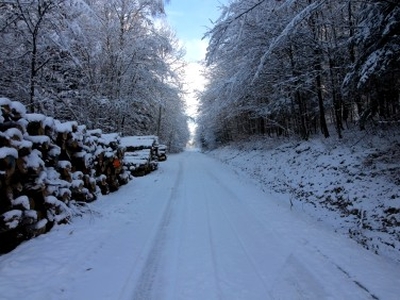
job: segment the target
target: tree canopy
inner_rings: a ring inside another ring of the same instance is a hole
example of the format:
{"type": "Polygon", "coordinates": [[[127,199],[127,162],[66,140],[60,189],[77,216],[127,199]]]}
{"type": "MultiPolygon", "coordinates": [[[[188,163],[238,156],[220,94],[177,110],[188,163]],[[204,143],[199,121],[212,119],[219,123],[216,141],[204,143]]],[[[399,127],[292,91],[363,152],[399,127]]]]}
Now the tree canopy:
{"type": "MultiPolygon", "coordinates": [[[[4,96],[20,101],[25,104],[30,112],[38,112],[64,120],[75,120],[86,125],[90,128],[100,128],[107,132],[120,132],[126,135],[139,134],[155,134],[161,123],[166,132],[178,133],[176,148],[182,148],[189,136],[182,97],[181,79],[177,65],[183,65],[182,53],[177,44],[175,35],[165,26],[158,25],[157,17],[164,15],[164,1],[160,0],[34,0],[30,1],[10,0],[0,2],[0,60],[2,67],[0,71],[0,93],[4,96]]],[[[170,135],[164,134],[165,143],[171,143],[170,135]]]]}
{"type": "Polygon", "coordinates": [[[390,120],[399,116],[399,40],[400,10],[398,1],[308,0],[251,0],[243,1],[233,0],[222,9],[220,17],[206,35],[210,40],[206,59],[208,84],[200,96],[201,104],[198,139],[206,147],[212,147],[253,134],[267,134],[272,136],[295,135],[307,140],[310,135],[320,132],[327,138],[335,131],[340,138],[351,123],[358,123],[362,129],[367,121],[375,119],[390,120]]]}

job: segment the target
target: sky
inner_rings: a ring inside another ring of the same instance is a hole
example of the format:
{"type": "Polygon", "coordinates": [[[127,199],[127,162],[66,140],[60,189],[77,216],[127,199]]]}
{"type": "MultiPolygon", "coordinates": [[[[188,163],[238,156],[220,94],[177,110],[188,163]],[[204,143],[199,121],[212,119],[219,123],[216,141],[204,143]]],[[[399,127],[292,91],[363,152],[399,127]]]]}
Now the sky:
{"type": "MultiPolygon", "coordinates": [[[[187,114],[192,117],[196,117],[198,104],[195,93],[199,90],[203,89],[206,80],[202,76],[202,67],[200,63],[205,57],[208,40],[203,38],[208,29],[212,28],[212,21],[216,21],[220,15],[220,8],[222,4],[227,4],[229,0],[171,0],[166,7],[167,21],[172,28],[176,33],[177,38],[179,39],[186,50],[185,58],[187,65],[185,72],[185,88],[188,92],[185,98],[187,105],[187,114]]],[[[195,124],[190,122],[189,126],[192,133],[195,131],[195,124]]]]}
{"type": "Polygon", "coordinates": [[[202,39],[207,31],[207,29],[212,27],[211,21],[215,21],[219,17],[220,13],[219,7],[223,4],[228,2],[228,0],[199,0],[195,1],[183,0],[171,0],[166,8],[167,18],[168,22],[176,32],[177,36],[183,43],[186,49],[186,60],[189,62],[195,62],[204,58],[208,41],[202,39]]]}

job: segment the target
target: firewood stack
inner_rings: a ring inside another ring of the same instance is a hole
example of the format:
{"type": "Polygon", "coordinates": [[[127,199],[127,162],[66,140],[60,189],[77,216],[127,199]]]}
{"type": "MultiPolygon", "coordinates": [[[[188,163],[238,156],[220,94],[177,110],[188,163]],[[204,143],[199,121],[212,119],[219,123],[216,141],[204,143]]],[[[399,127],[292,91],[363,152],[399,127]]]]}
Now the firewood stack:
{"type": "Polygon", "coordinates": [[[99,130],[88,131],[85,126],[80,126],[75,122],[62,122],[40,114],[28,114],[23,104],[0,97],[0,254],[11,250],[22,241],[31,238],[47,231],[57,224],[68,222],[73,215],[80,203],[95,201],[100,193],[106,194],[111,191],[117,190],[121,184],[127,183],[131,177],[129,173],[121,164],[124,153],[124,149],[119,145],[119,134],[104,134],[99,130]]]}

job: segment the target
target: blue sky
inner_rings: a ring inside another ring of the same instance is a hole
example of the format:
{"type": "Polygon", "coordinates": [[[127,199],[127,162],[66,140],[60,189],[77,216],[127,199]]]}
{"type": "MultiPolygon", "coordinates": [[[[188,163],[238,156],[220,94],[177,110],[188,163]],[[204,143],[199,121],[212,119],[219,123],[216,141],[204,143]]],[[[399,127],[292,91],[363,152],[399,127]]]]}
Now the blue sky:
{"type": "Polygon", "coordinates": [[[219,17],[220,13],[218,8],[221,4],[229,2],[226,0],[171,0],[169,4],[166,7],[167,18],[168,22],[176,32],[177,36],[183,43],[187,51],[186,60],[190,62],[202,59],[208,42],[202,39],[208,27],[213,27],[210,19],[214,21],[219,17]]]}
{"type": "MultiPolygon", "coordinates": [[[[184,96],[186,104],[186,113],[191,117],[196,118],[198,109],[198,100],[196,95],[196,91],[203,90],[206,80],[202,74],[204,68],[200,63],[205,57],[208,40],[202,40],[208,28],[212,28],[212,24],[210,20],[216,21],[220,15],[220,6],[229,2],[229,0],[170,0],[170,3],[166,6],[167,22],[176,33],[176,35],[186,50],[185,59],[187,63],[185,69],[184,88],[187,93],[184,96]]],[[[193,137],[196,127],[196,123],[189,121],[189,127],[193,137]]]]}

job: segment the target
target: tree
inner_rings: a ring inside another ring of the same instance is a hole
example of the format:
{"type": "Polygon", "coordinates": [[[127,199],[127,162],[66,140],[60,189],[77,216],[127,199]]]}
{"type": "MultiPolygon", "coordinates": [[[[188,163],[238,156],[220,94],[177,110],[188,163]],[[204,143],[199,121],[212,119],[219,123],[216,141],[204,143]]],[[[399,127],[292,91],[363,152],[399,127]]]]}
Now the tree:
{"type": "Polygon", "coordinates": [[[287,135],[294,133],[305,139],[320,129],[325,138],[330,137],[329,126],[334,125],[339,138],[343,137],[344,123],[357,118],[357,110],[360,115],[360,125],[364,124],[367,118],[378,113],[381,118],[387,118],[399,110],[398,96],[399,34],[399,4],[395,1],[366,1],[362,2],[350,0],[329,1],[325,0],[301,0],[295,1],[249,0],[245,1],[233,1],[223,9],[220,17],[206,35],[210,38],[206,62],[208,66],[210,82],[201,96],[201,121],[208,125],[199,127],[210,133],[200,132],[201,139],[209,144],[223,143],[242,135],[265,134],[287,135]]]}
{"type": "MultiPolygon", "coordinates": [[[[121,132],[125,134],[155,134],[160,102],[166,99],[180,98],[179,80],[172,63],[173,57],[179,60],[172,36],[164,30],[155,25],[154,20],[164,14],[164,0],[131,1],[127,0],[39,0],[27,1],[15,0],[0,3],[0,61],[3,67],[0,71],[0,88],[3,95],[21,101],[29,106],[31,112],[37,111],[64,120],[75,120],[85,124],[90,128],[100,128],[107,132],[121,132]]],[[[172,126],[184,126],[180,120],[172,126]]],[[[179,99],[178,106],[183,105],[179,99]]]]}
{"type": "Polygon", "coordinates": [[[319,111],[320,125],[325,136],[329,136],[325,118],[325,107],[322,88],[322,65],[324,61],[324,54],[319,43],[321,33],[318,30],[317,12],[324,1],[303,1],[279,3],[275,1],[234,1],[222,14],[220,18],[209,32],[210,39],[207,60],[209,66],[216,64],[219,68],[210,68],[211,72],[222,69],[223,76],[218,72],[216,76],[211,75],[213,84],[219,89],[217,101],[226,107],[230,107],[229,118],[241,123],[235,134],[270,133],[274,131],[280,134],[294,130],[300,133],[303,138],[307,138],[310,125],[308,123],[314,117],[309,117],[315,110],[319,111]],[[290,120],[294,114],[299,122],[290,120]],[[295,122],[302,126],[294,126],[295,122]],[[311,80],[316,82],[310,85],[311,80]]]}
{"type": "Polygon", "coordinates": [[[66,89],[74,89],[74,83],[75,79],[69,71],[73,68],[73,41],[70,40],[73,20],[79,14],[77,5],[84,6],[83,2],[76,0],[27,1],[9,1],[0,7],[0,14],[3,21],[3,29],[0,33],[2,37],[2,50],[0,54],[1,59],[4,63],[4,68],[0,75],[2,93],[25,103],[31,112],[37,111],[45,113],[58,110],[54,107],[54,101],[60,100],[60,96],[66,89]]]}
{"type": "Polygon", "coordinates": [[[3,54],[3,58],[17,63],[24,64],[29,71],[25,79],[25,84],[28,88],[26,92],[29,103],[30,112],[34,112],[38,104],[35,100],[35,96],[38,86],[38,75],[40,70],[49,62],[50,58],[46,50],[44,45],[48,45],[48,41],[44,42],[49,36],[46,30],[53,31],[49,28],[45,27],[49,25],[49,16],[56,7],[58,3],[54,1],[38,1],[24,2],[18,0],[5,3],[1,6],[3,19],[3,29],[2,33],[6,36],[16,40],[11,44],[17,48],[8,48],[3,54]],[[20,52],[13,52],[18,49],[20,52]]]}
{"type": "Polygon", "coordinates": [[[398,113],[399,105],[398,92],[399,88],[398,73],[399,75],[400,31],[400,4],[396,1],[389,1],[378,0],[376,1],[365,1],[361,6],[358,15],[358,24],[350,41],[351,47],[355,47],[357,50],[354,55],[353,63],[344,81],[343,86],[344,90],[347,95],[361,94],[366,101],[359,107],[360,113],[360,127],[365,129],[365,122],[377,114],[384,119],[390,118],[390,116],[398,113]]]}

